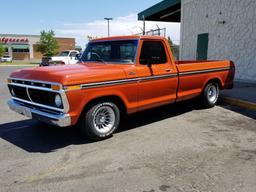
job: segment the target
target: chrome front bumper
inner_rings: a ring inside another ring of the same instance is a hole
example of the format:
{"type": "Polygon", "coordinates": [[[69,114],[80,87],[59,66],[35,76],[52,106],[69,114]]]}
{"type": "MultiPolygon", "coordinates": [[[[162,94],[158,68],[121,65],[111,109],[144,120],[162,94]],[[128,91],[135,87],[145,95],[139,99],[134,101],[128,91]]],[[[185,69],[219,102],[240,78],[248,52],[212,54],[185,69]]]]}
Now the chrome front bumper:
{"type": "Polygon", "coordinates": [[[62,114],[53,114],[46,112],[40,110],[33,107],[23,105],[13,99],[9,99],[7,103],[10,109],[18,113],[28,117],[31,118],[36,119],[40,121],[42,121],[46,123],[61,127],[66,127],[71,125],[71,119],[69,115],[64,113],[62,114]]]}

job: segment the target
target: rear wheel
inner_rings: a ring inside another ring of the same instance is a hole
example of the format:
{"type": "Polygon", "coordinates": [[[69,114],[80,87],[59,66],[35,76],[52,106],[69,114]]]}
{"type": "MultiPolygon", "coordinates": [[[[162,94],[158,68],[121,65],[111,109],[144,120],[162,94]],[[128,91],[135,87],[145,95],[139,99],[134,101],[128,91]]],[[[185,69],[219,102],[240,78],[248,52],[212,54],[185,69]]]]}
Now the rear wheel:
{"type": "Polygon", "coordinates": [[[80,121],[80,128],[85,135],[89,138],[91,139],[98,140],[104,139],[110,137],[112,134],[117,128],[119,124],[120,118],[120,112],[118,108],[115,103],[111,102],[103,102],[103,101],[94,104],[90,106],[86,112],[83,115],[80,121]]]}
{"type": "Polygon", "coordinates": [[[218,83],[212,82],[211,82],[207,84],[204,90],[202,95],[203,103],[204,107],[208,108],[213,107],[215,106],[218,100],[219,96],[219,92],[220,92],[218,83]]]}

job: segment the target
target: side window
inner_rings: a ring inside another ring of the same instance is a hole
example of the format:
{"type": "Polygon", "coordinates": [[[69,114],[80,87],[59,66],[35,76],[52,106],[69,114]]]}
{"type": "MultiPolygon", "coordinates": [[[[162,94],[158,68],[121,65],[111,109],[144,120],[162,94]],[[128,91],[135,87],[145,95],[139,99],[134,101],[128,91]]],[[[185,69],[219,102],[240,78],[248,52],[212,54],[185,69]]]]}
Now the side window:
{"type": "Polygon", "coordinates": [[[70,55],[70,57],[76,57],[77,53],[78,52],[71,52],[70,55]]]}
{"type": "Polygon", "coordinates": [[[162,64],[167,62],[166,52],[165,51],[163,43],[159,41],[144,41],[143,43],[141,52],[140,57],[140,64],[149,64],[147,63],[154,64],[162,64]]]}

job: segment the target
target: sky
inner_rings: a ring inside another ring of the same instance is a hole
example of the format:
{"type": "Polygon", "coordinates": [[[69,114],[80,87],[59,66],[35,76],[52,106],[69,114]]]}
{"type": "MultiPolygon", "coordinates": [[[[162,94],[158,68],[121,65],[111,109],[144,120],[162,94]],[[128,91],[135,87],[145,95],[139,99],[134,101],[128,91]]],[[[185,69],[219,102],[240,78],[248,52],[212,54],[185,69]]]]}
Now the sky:
{"type": "MultiPolygon", "coordinates": [[[[84,47],[87,42],[87,36],[102,37],[107,36],[107,23],[104,19],[104,17],[111,17],[114,19],[110,23],[110,35],[128,35],[140,33],[143,23],[137,20],[137,14],[142,11],[161,1],[159,0],[127,0],[123,1],[119,0],[57,0],[7,0],[0,0],[1,4],[0,15],[0,21],[1,25],[0,29],[0,33],[9,34],[27,34],[38,35],[43,30],[54,30],[57,37],[72,37],[76,38],[76,43],[81,46],[84,47]]],[[[173,41],[179,44],[180,34],[180,25],[176,23],[158,22],[152,22],[146,21],[146,30],[157,29],[157,25],[161,28],[167,27],[167,36],[170,36],[173,41]]]]}

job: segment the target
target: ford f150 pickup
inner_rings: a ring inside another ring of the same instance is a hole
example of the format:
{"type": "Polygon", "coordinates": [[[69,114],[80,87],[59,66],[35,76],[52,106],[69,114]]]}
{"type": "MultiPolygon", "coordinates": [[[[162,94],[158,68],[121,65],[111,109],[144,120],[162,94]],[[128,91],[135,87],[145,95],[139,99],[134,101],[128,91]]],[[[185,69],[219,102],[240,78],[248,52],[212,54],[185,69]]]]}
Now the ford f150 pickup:
{"type": "Polygon", "coordinates": [[[221,61],[174,61],[174,59],[168,42],[165,38],[148,36],[122,36],[118,37],[104,38],[93,40],[89,43],[78,64],[24,69],[13,72],[8,79],[8,86],[12,97],[8,102],[10,109],[26,116],[40,120],[57,126],[64,127],[78,124],[81,130],[85,133],[87,137],[94,139],[103,139],[111,136],[113,132],[117,129],[120,119],[120,114],[129,114],[148,109],[197,97],[201,99],[202,103],[205,107],[213,107],[216,103],[221,89],[232,88],[235,71],[235,67],[232,61],[225,60],[221,61]]]}

